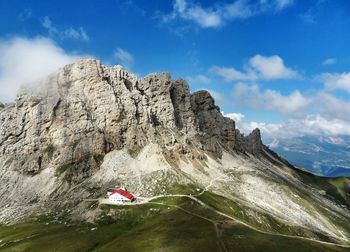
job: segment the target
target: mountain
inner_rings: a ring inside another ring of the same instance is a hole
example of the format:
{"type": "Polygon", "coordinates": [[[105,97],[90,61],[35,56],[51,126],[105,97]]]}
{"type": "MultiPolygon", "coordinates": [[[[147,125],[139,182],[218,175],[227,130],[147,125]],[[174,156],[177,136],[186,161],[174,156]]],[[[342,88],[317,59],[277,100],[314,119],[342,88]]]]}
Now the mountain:
{"type": "Polygon", "coordinates": [[[274,140],[270,139],[266,141],[275,143],[270,147],[279,154],[289,160],[294,165],[305,169],[311,172],[319,175],[332,177],[343,176],[350,176],[350,137],[348,136],[329,137],[309,136],[295,138],[274,140]]]}
{"type": "Polygon", "coordinates": [[[190,93],[188,85],[183,79],[172,80],[168,73],[156,73],[140,78],[118,66],[108,67],[93,59],[84,59],[62,68],[37,84],[20,89],[14,103],[4,105],[0,111],[0,223],[1,249],[41,251],[49,250],[68,251],[213,251],[258,251],[262,250],[279,251],[287,248],[291,251],[346,251],[350,242],[350,216],[349,179],[334,180],[319,177],[297,169],[262,143],[258,128],[246,137],[239,132],[234,121],[223,116],[210,94],[206,91],[190,93]],[[139,198],[148,199],[145,204],[127,206],[111,206],[98,204],[108,189],[117,186],[124,186],[139,198]]]}

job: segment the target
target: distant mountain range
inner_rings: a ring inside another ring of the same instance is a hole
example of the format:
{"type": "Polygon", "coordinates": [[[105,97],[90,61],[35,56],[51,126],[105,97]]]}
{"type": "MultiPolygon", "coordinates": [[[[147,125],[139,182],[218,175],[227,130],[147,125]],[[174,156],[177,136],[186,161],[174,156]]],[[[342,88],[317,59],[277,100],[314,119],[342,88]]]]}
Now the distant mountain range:
{"type": "Polygon", "coordinates": [[[304,137],[285,139],[266,139],[266,141],[270,147],[272,149],[292,163],[294,165],[300,168],[305,169],[313,173],[324,176],[336,177],[339,176],[350,176],[350,136],[333,137],[305,136],[304,137]]]}

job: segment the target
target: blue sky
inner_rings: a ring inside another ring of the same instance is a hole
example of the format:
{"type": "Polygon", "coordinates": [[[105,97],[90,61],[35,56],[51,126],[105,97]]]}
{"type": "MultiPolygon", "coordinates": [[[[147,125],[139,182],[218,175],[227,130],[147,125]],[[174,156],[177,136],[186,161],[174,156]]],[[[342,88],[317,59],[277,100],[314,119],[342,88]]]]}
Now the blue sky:
{"type": "Polygon", "coordinates": [[[14,1],[0,1],[0,101],[7,102],[13,100],[19,85],[39,79],[63,65],[85,56],[96,57],[107,65],[120,64],[141,76],[151,72],[164,71],[170,72],[174,78],[180,77],[187,80],[192,91],[205,88],[210,91],[225,114],[235,119],[239,127],[246,133],[255,127],[260,127],[264,136],[277,135],[283,137],[306,135],[350,135],[350,62],[350,2],[346,0],[241,0],[211,1],[188,0],[150,1],[145,0],[73,1],[69,4],[59,1],[12,0],[14,1]]]}

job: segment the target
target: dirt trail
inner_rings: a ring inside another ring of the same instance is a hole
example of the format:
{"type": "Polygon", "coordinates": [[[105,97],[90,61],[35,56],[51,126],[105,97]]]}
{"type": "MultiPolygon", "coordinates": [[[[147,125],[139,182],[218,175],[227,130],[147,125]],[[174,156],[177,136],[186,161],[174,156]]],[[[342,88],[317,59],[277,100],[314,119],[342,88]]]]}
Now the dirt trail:
{"type": "MultiPolygon", "coordinates": [[[[350,245],[337,244],[335,243],[322,241],[310,238],[298,236],[288,235],[270,232],[261,230],[242,221],[220,211],[219,211],[200,200],[196,197],[204,193],[205,190],[200,193],[196,195],[177,194],[161,195],[153,196],[155,197],[145,198],[141,197],[139,198],[141,201],[133,203],[125,203],[122,205],[133,205],[150,204],[154,204],[163,205],[171,207],[175,207],[184,211],[189,214],[193,215],[206,220],[216,224],[216,221],[194,213],[192,213],[178,206],[174,205],[169,205],[162,203],[156,202],[152,202],[152,200],[163,198],[172,197],[185,197],[190,199],[196,202],[202,206],[207,208],[221,216],[225,217],[238,223],[257,232],[264,234],[289,238],[305,240],[318,243],[340,247],[346,248],[350,248],[350,245]]],[[[99,200],[101,204],[121,205],[122,204],[108,203],[108,199],[99,200]]],[[[215,226],[217,234],[218,234],[217,225],[215,226]]],[[[225,248],[220,245],[221,250],[225,248]]],[[[222,250],[225,251],[227,250],[222,250]]]]}

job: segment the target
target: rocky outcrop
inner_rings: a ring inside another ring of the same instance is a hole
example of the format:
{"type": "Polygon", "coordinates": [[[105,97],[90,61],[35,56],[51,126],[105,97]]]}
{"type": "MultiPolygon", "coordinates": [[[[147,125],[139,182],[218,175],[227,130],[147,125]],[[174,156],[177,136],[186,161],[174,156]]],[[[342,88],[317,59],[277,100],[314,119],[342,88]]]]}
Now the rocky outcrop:
{"type": "MultiPolygon", "coordinates": [[[[19,92],[15,103],[2,109],[0,113],[0,155],[9,157],[16,170],[35,174],[49,165],[65,171],[68,177],[75,180],[86,178],[97,169],[104,155],[112,150],[146,145],[155,141],[162,146],[177,141],[190,142],[202,150],[220,155],[223,149],[230,152],[237,151],[246,151],[258,156],[262,146],[260,132],[256,130],[246,138],[237,131],[234,121],[223,116],[208,91],[190,93],[188,85],[184,80],[172,80],[168,73],[158,73],[139,78],[124,70],[121,66],[107,67],[93,59],[85,59],[64,67],[33,87],[22,88],[19,92]]],[[[187,147],[182,144],[179,148],[184,152],[187,147]]]]}
{"type": "Polygon", "coordinates": [[[245,144],[247,151],[257,155],[262,152],[263,148],[263,143],[262,143],[260,130],[257,128],[256,127],[245,139],[245,144]]]}
{"type": "Polygon", "coordinates": [[[232,119],[222,116],[222,115],[218,106],[216,106],[214,100],[208,91],[199,91],[191,94],[191,107],[193,112],[196,116],[195,120],[204,150],[213,151],[218,152],[223,147],[228,150],[234,150],[236,142],[235,139],[235,123],[232,119]]]}

